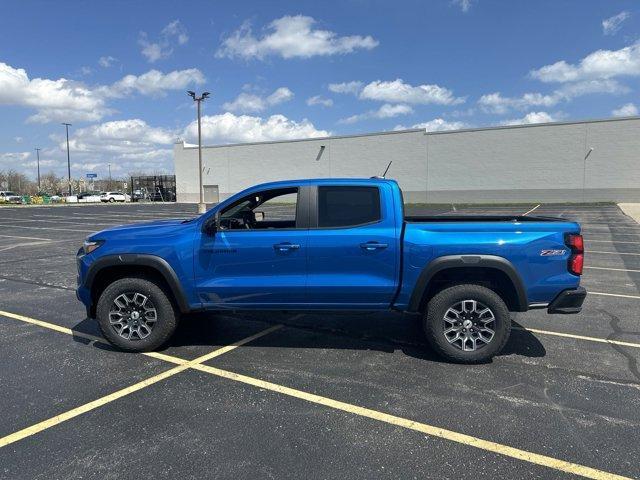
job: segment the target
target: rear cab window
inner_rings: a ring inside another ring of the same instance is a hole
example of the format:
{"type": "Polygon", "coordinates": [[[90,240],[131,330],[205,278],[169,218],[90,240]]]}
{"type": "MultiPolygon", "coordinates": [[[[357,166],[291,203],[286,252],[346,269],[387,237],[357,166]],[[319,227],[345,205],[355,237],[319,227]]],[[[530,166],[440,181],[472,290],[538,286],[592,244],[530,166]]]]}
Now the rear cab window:
{"type": "Polygon", "coordinates": [[[374,186],[318,186],[318,228],[344,227],[364,225],[381,221],[380,189],[374,186]]]}

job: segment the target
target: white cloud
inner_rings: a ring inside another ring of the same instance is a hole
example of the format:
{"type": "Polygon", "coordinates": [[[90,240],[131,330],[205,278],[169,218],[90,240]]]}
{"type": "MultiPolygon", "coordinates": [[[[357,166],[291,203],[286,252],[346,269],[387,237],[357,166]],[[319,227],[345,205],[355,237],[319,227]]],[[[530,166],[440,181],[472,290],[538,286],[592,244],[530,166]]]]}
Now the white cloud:
{"type": "Polygon", "coordinates": [[[339,123],[349,124],[368,119],[383,119],[396,117],[401,115],[405,115],[413,113],[413,109],[409,105],[399,104],[395,105],[389,104],[384,104],[378,109],[348,117],[339,121],[339,123]]]}
{"type": "Polygon", "coordinates": [[[545,95],[538,93],[527,93],[519,97],[503,97],[500,92],[495,92],[488,94],[482,95],[478,103],[483,110],[491,113],[502,114],[506,113],[512,109],[525,109],[534,106],[552,106],[558,103],[558,99],[552,95],[545,95]]]}
{"type": "Polygon", "coordinates": [[[356,95],[359,94],[363,86],[363,82],[357,81],[351,81],[349,82],[337,83],[333,83],[328,85],[328,89],[332,92],[337,93],[347,93],[356,95]]]}
{"type": "Polygon", "coordinates": [[[410,128],[415,129],[423,129],[429,132],[458,130],[466,128],[470,128],[470,125],[464,122],[456,121],[448,121],[441,118],[437,118],[430,121],[421,123],[415,124],[410,127],[401,124],[394,127],[394,131],[405,130],[410,128]]]}
{"type": "Polygon", "coordinates": [[[457,6],[465,13],[469,11],[472,5],[473,1],[474,0],[452,0],[451,3],[456,6],[457,6]]]}
{"type": "Polygon", "coordinates": [[[463,103],[466,99],[454,97],[452,91],[434,84],[430,85],[426,84],[415,86],[406,83],[401,79],[397,79],[393,81],[374,81],[365,86],[360,93],[360,98],[364,99],[382,101],[390,103],[419,104],[430,104],[451,105],[463,103]]]}
{"type": "Polygon", "coordinates": [[[81,83],[62,78],[55,80],[36,78],[30,79],[24,69],[14,68],[4,63],[0,63],[0,105],[20,105],[34,108],[38,112],[28,119],[33,122],[41,122],[69,120],[78,120],[93,121],[99,119],[111,111],[106,107],[103,97],[81,83]]]}
{"type": "Polygon", "coordinates": [[[184,27],[179,20],[174,20],[163,28],[158,40],[154,42],[150,41],[146,32],[140,32],[138,43],[142,47],[141,52],[144,57],[151,63],[169,57],[173,52],[173,48],[175,44],[182,45],[186,44],[189,38],[184,27]]]}
{"type": "MultiPolygon", "coordinates": [[[[165,129],[151,126],[141,119],[128,119],[106,122],[71,131],[70,140],[70,148],[73,170],[88,171],[105,170],[108,163],[112,164],[112,170],[126,172],[137,170],[151,171],[171,171],[172,148],[170,147],[177,137],[176,133],[165,129]]],[[[56,153],[63,156],[66,151],[66,142],[62,135],[55,134],[50,138],[58,143],[58,149],[56,153]]]]}
{"type": "Polygon", "coordinates": [[[329,107],[333,106],[333,100],[331,99],[326,99],[324,98],[320,95],[316,95],[307,99],[306,102],[308,106],[316,106],[329,107]]]}
{"type": "Polygon", "coordinates": [[[608,35],[613,35],[617,33],[620,29],[623,22],[628,19],[632,15],[627,11],[623,11],[618,14],[608,18],[602,21],[603,34],[608,35]]]}
{"type": "Polygon", "coordinates": [[[640,41],[629,46],[616,50],[598,50],[586,56],[577,64],[570,64],[563,60],[529,72],[532,77],[545,82],[567,82],[597,79],[608,79],[620,76],[640,76],[640,41]]]}
{"type": "Polygon", "coordinates": [[[132,146],[147,146],[155,144],[162,144],[167,145],[172,144],[176,135],[167,130],[150,126],[144,121],[139,119],[111,121],[82,128],[75,131],[70,138],[70,144],[75,151],[91,151],[95,148],[117,152],[131,152],[132,146]]]}
{"type": "Polygon", "coordinates": [[[11,168],[15,167],[16,162],[21,162],[29,158],[32,152],[7,152],[5,153],[0,153],[0,159],[4,165],[5,162],[7,164],[2,166],[1,165],[0,169],[7,168],[11,168]]]}
{"type": "Polygon", "coordinates": [[[106,68],[108,68],[112,66],[117,60],[115,57],[111,56],[103,56],[99,58],[98,63],[101,67],[106,68]]]}
{"type": "Polygon", "coordinates": [[[205,82],[205,78],[201,71],[195,68],[181,70],[176,70],[165,74],[157,70],[151,70],[139,76],[133,75],[127,75],[120,80],[107,87],[103,87],[100,91],[107,96],[114,97],[120,97],[136,93],[153,96],[160,96],[166,94],[166,90],[181,90],[191,85],[199,85],[205,82]]]}
{"type": "Polygon", "coordinates": [[[500,123],[503,125],[519,125],[528,124],[547,123],[557,121],[557,119],[553,117],[548,113],[543,111],[537,112],[531,112],[527,114],[522,118],[507,120],[500,123]]]}
{"type": "MultiPolygon", "coordinates": [[[[223,114],[202,117],[202,132],[204,140],[208,142],[221,143],[252,142],[324,137],[331,135],[328,131],[316,129],[314,125],[306,119],[300,122],[295,122],[282,115],[275,115],[265,118],[254,116],[242,115],[238,116],[232,113],[227,112],[223,114]]],[[[187,126],[183,133],[188,140],[193,141],[197,138],[197,122],[195,121],[187,126]]]]}
{"type": "Polygon", "coordinates": [[[175,38],[179,45],[183,45],[187,43],[189,39],[186,30],[179,20],[175,20],[166,26],[165,26],[161,33],[164,37],[169,38],[175,38]]]}
{"type": "Polygon", "coordinates": [[[200,71],[196,69],[173,71],[165,74],[154,69],[140,76],[128,75],[111,85],[90,87],[82,83],[62,78],[55,80],[39,78],[30,79],[24,69],[15,68],[0,62],[0,105],[18,105],[35,109],[36,113],[28,118],[29,122],[45,123],[55,121],[97,121],[114,112],[107,104],[107,99],[124,97],[135,93],[156,96],[163,95],[168,90],[180,90],[190,85],[204,83],[204,77],[200,71]]]}
{"type": "Polygon", "coordinates": [[[267,97],[263,97],[258,95],[244,92],[240,94],[231,102],[224,103],[222,108],[235,112],[245,113],[246,112],[260,112],[265,110],[268,108],[291,100],[294,96],[293,92],[289,89],[285,87],[280,87],[267,97]]]}
{"type": "Polygon", "coordinates": [[[22,143],[23,141],[23,137],[17,136],[13,138],[16,143],[22,143]]]}
{"type": "Polygon", "coordinates": [[[274,55],[287,59],[294,58],[309,58],[315,56],[325,56],[351,53],[359,49],[369,50],[375,48],[379,42],[370,36],[353,35],[349,36],[338,36],[335,32],[313,28],[316,20],[308,16],[299,15],[295,16],[284,16],[271,22],[267,28],[267,32],[260,38],[254,36],[250,23],[246,22],[230,36],[223,41],[222,46],[215,52],[218,58],[226,57],[230,58],[259,59],[274,55]]]}
{"type": "Polygon", "coordinates": [[[616,117],[637,116],[639,113],[639,111],[635,104],[631,103],[627,103],[619,108],[612,111],[612,115],[616,117]]]}
{"type": "Polygon", "coordinates": [[[469,125],[464,122],[458,121],[448,121],[441,118],[437,118],[430,121],[422,123],[414,124],[411,128],[422,128],[429,132],[438,131],[444,131],[457,130],[465,128],[469,128],[469,125]]]}
{"type": "Polygon", "coordinates": [[[478,102],[483,111],[491,113],[504,114],[511,110],[526,110],[533,107],[552,107],[563,101],[570,101],[577,97],[589,94],[601,93],[612,94],[619,94],[628,92],[628,88],[620,84],[614,80],[587,80],[579,82],[565,84],[549,94],[533,93],[526,93],[518,97],[504,97],[498,92],[482,95],[478,102]]]}

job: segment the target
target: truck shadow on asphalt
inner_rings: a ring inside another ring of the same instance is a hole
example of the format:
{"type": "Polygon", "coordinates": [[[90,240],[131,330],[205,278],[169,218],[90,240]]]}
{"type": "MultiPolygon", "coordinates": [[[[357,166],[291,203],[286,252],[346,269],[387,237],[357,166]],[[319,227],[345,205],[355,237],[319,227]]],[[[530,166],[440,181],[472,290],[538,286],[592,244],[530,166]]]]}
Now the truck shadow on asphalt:
{"type": "MultiPolygon", "coordinates": [[[[276,335],[269,335],[256,343],[275,348],[297,348],[371,350],[390,353],[399,350],[412,357],[438,362],[443,360],[433,352],[424,339],[419,319],[401,314],[364,312],[360,313],[312,313],[308,314],[300,313],[250,312],[234,314],[220,314],[202,313],[189,316],[181,324],[170,344],[174,347],[207,344],[207,340],[221,344],[225,343],[221,337],[229,337],[230,344],[238,338],[233,326],[248,322],[259,322],[273,325],[280,324],[292,328],[276,335]]],[[[544,357],[546,353],[544,346],[532,333],[525,330],[514,329],[507,344],[499,356],[516,355],[531,357],[544,357]]],[[[513,327],[522,327],[516,321],[512,320],[513,327]]]]}
{"type": "MultiPolygon", "coordinates": [[[[251,345],[275,348],[362,350],[391,353],[401,351],[411,357],[428,361],[443,362],[427,344],[423,336],[419,320],[413,317],[397,314],[364,312],[344,314],[313,314],[269,312],[220,313],[208,313],[190,314],[183,318],[171,341],[162,349],[199,346],[215,347],[231,344],[260,330],[262,326],[281,324],[290,328],[255,341],[251,345]]],[[[543,357],[547,354],[544,346],[532,333],[525,330],[514,329],[507,344],[499,356],[517,355],[528,357],[543,357]]],[[[95,320],[86,318],[74,326],[74,331],[101,336],[95,320]]],[[[95,344],[96,349],[117,350],[105,344],[95,344]]],[[[89,340],[75,335],[73,340],[87,344],[89,340]]],[[[512,320],[513,327],[521,327],[516,321],[512,320]]]]}

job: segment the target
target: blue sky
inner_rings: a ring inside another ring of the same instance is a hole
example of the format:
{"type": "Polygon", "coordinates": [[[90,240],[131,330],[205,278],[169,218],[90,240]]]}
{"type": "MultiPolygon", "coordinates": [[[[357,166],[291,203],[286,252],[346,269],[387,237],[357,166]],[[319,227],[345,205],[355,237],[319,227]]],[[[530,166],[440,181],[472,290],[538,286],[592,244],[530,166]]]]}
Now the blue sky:
{"type": "Polygon", "coordinates": [[[172,144],[177,138],[195,142],[195,109],[185,90],[210,91],[212,97],[203,105],[204,142],[211,144],[310,137],[418,127],[435,130],[482,126],[637,115],[640,68],[640,5],[635,1],[584,1],[399,0],[283,1],[164,1],[58,2],[2,0],[0,9],[0,170],[13,168],[34,176],[35,147],[41,147],[42,171],[66,172],[63,120],[71,123],[72,174],[79,177],[90,171],[104,176],[109,162],[116,176],[135,171],[172,172],[172,144]]]}

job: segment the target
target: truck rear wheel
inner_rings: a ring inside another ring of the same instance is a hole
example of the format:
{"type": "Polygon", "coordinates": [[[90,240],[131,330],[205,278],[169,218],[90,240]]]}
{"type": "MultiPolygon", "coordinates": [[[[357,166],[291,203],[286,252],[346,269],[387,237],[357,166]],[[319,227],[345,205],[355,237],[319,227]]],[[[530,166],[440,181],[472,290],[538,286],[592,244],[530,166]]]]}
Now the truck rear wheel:
{"type": "Polygon", "coordinates": [[[122,278],[114,282],[103,291],[98,301],[96,313],[100,328],[105,338],[113,345],[123,350],[137,352],[154,350],[164,344],[173,334],[177,326],[177,317],[172,303],[162,289],[151,281],[141,278],[122,278]]]}
{"type": "Polygon", "coordinates": [[[485,287],[473,284],[462,284],[443,289],[429,301],[423,324],[426,337],[431,346],[443,357],[453,362],[470,364],[486,362],[501,351],[508,340],[510,334],[511,324],[508,308],[499,295],[485,287]]]}

